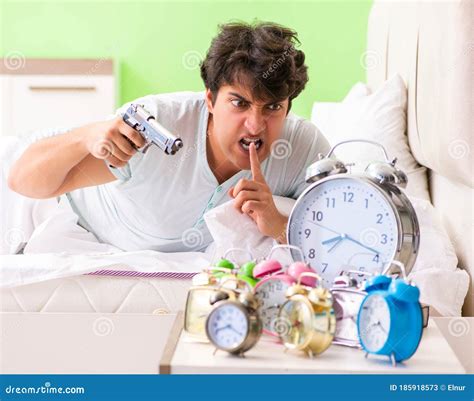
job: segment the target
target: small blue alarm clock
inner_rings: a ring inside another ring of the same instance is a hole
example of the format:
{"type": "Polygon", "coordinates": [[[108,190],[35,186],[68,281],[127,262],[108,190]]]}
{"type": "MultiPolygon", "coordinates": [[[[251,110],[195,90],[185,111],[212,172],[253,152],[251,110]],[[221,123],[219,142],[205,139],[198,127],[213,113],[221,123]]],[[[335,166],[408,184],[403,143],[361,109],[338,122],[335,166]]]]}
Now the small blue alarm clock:
{"type": "Polygon", "coordinates": [[[357,324],[359,339],[362,347],[366,352],[366,357],[370,354],[385,355],[389,357],[393,364],[409,359],[416,351],[421,340],[423,328],[423,318],[422,309],[419,301],[420,291],[415,285],[408,282],[403,264],[397,261],[391,263],[399,266],[404,278],[393,278],[387,275],[391,265],[380,275],[373,277],[366,282],[365,287],[367,294],[361,305],[358,315],[357,324]]]}

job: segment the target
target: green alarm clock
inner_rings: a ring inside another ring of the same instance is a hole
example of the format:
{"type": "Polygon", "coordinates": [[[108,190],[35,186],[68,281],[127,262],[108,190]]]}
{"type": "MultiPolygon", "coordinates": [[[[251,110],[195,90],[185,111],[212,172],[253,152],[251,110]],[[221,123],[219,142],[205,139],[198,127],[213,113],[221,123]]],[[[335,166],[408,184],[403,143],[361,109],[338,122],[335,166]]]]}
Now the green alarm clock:
{"type": "Polygon", "coordinates": [[[409,359],[416,351],[421,340],[423,329],[423,314],[419,300],[420,292],[417,286],[407,280],[404,264],[393,260],[391,264],[398,265],[404,278],[395,278],[387,275],[392,265],[388,266],[382,274],[373,277],[366,281],[365,288],[367,294],[361,304],[357,321],[357,326],[360,343],[366,354],[366,358],[370,354],[384,355],[389,357],[394,366],[399,362],[409,359]]]}
{"type": "Polygon", "coordinates": [[[229,248],[225,253],[222,259],[221,259],[216,263],[216,267],[221,268],[228,269],[228,271],[217,271],[215,275],[220,279],[224,279],[234,277],[235,273],[238,278],[248,283],[252,287],[254,287],[258,281],[253,276],[253,268],[255,267],[256,263],[251,253],[247,250],[240,248],[229,248]],[[240,252],[247,256],[247,261],[239,266],[235,259],[230,257],[230,253],[240,252]]]}

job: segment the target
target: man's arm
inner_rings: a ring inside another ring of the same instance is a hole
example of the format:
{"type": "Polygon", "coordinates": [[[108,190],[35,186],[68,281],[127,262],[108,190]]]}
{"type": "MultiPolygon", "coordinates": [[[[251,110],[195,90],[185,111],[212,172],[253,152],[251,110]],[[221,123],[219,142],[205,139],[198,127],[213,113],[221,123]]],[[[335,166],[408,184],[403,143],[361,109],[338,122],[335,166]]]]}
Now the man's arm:
{"type": "Polygon", "coordinates": [[[125,123],[120,116],[111,120],[87,125],[73,130],[65,134],[43,139],[29,146],[11,168],[8,179],[8,184],[11,189],[23,195],[34,198],[51,198],[79,188],[104,184],[115,179],[103,160],[115,167],[123,167],[136,152],[136,148],[142,147],[145,143],[141,135],[125,123]]]}

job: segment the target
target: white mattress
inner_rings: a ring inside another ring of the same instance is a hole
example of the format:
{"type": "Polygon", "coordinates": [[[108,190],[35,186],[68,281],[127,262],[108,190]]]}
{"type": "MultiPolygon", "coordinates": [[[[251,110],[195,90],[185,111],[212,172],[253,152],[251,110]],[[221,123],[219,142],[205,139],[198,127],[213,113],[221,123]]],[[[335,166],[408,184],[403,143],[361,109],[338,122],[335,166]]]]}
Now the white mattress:
{"type": "Polygon", "coordinates": [[[173,313],[184,309],[188,289],[191,285],[191,279],[159,278],[153,277],[102,276],[92,275],[78,275],[7,288],[0,288],[0,312],[66,312],[85,313],[89,312],[106,313],[173,313]]]}

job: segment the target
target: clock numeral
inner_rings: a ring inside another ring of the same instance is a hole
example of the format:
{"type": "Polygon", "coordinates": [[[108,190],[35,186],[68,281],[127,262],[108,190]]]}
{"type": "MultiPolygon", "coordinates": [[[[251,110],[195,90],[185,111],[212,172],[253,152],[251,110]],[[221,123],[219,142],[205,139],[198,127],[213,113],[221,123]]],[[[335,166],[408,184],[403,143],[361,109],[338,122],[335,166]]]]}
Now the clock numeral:
{"type": "Polygon", "coordinates": [[[377,224],[382,224],[383,216],[383,215],[379,213],[378,215],[377,213],[377,224]]]}
{"type": "Polygon", "coordinates": [[[315,249],[311,248],[309,251],[309,253],[308,257],[312,259],[316,258],[315,257],[315,249]]]}
{"type": "Polygon", "coordinates": [[[387,242],[388,238],[386,234],[382,234],[381,237],[381,244],[387,244],[387,242]]]}
{"type": "Polygon", "coordinates": [[[343,192],[344,200],[344,202],[351,203],[353,203],[354,193],[352,192],[343,192]]]}
{"type": "MultiPolygon", "coordinates": [[[[360,266],[359,271],[364,272],[365,272],[365,267],[361,267],[360,266]]],[[[365,276],[362,274],[357,275],[360,277],[361,277],[365,276]]]]}
{"type": "Polygon", "coordinates": [[[332,207],[330,208],[335,208],[336,199],[334,198],[326,198],[326,207],[328,208],[332,207]]]}
{"type": "Polygon", "coordinates": [[[328,266],[328,263],[322,263],[322,273],[324,273],[328,266]]]}
{"type": "Polygon", "coordinates": [[[323,213],[321,211],[315,212],[317,211],[312,211],[313,217],[313,222],[314,220],[321,221],[323,220],[323,213]]]}
{"type": "Polygon", "coordinates": [[[365,199],[365,207],[367,210],[369,203],[369,201],[366,197],[365,199]]]}
{"type": "Polygon", "coordinates": [[[308,239],[311,234],[311,230],[308,228],[304,230],[304,234],[306,235],[306,239],[307,237],[308,239]]]}
{"type": "Polygon", "coordinates": [[[378,263],[379,261],[379,256],[377,253],[373,258],[373,260],[371,261],[378,263]]]}

